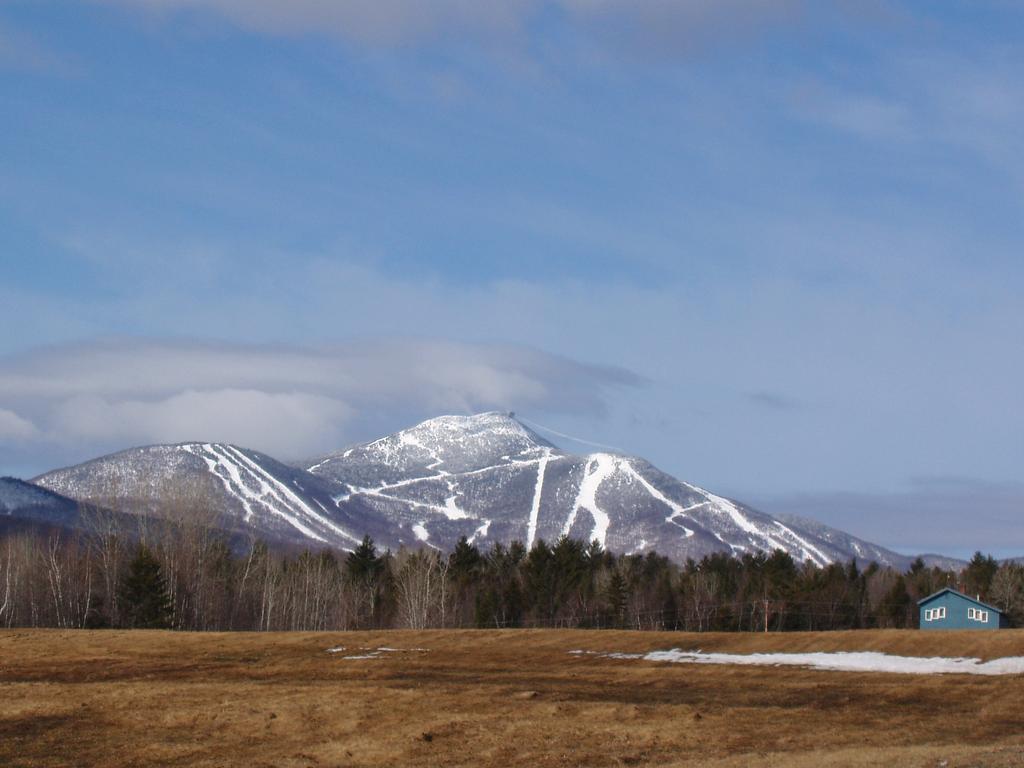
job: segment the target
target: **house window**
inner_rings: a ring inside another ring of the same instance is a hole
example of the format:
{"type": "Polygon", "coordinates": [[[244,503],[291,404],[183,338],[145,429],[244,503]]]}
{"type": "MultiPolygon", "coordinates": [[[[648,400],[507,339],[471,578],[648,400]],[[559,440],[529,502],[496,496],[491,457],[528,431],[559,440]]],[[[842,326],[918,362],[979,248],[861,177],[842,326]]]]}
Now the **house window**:
{"type": "Polygon", "coordinates": [[[970,607],[967,613],[968,618],[973,620],[977,618],[977,614],[978,612],[976,608],[970,607]]]}
{"type": "Polygon", "coordinates": [[[925,609],[924,614],[925,621],[932,621],[945,618],[946,614],[946,607],[938,607],[940,608],[929,609],[925,609]]]}
{"type": "Polygon", "coordinates": [[[988,623],[988,611],[974,608],[968,608],[968,618],[982,623],[988,623]]]}

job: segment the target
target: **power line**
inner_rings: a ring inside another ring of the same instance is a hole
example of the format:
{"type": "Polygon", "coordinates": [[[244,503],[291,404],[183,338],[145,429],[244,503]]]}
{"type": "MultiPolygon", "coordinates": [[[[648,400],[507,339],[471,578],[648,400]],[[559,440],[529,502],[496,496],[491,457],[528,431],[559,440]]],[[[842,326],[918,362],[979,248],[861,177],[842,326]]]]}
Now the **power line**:
{"type": "Polygon", "coordinates": [[[626,452],[616,447],[580,438],[546,427],[526,418],[517,415],[516,418],[521,422],[541,431],[546,432],[571,441],[612,451],[621,454],[626,452]]]}

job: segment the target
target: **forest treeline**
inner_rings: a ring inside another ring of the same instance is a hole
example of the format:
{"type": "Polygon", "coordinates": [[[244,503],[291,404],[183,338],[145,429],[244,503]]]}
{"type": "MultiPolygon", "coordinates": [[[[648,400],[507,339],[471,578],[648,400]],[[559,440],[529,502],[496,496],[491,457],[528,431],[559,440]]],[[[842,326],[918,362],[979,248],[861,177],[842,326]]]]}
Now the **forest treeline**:
{"type": "Polygon", "coordinates": [[[551,542],[496,544],[484,552],[463,538],[451,553],[429,548],[380,552],[368,537],[351,554],[328,550],[281,553],[256,540],[240,546],[210,524],[151,521],[130,536],[117,529],[115,519],[98,516],[86,531],[9,532],[0,537],[0,627],[117,628],[148,627],[187,630],[337,630],[375,628],[494,627],[563,627],[706,631],[784,631],[916,626],[918,599],[951,584],[1007,610],[1016,623],[1024,619],[1024,567],[977,554],[961,573],[927,567],[920,559],[905,573],[876,565],[798,563],[786,552],[735,556],[716,554],[679,564],[657,554],[615,555],[596,544],[564,538],[551,542]]]}

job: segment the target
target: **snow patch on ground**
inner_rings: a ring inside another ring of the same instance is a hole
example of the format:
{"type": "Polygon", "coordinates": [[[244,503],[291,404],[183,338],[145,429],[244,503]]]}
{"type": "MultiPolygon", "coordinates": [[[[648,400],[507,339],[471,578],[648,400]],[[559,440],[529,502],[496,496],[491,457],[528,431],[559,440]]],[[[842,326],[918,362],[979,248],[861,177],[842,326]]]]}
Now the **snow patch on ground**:
{"type": "MultiPolygon", "coordinates": [[[[407,653],[426,653],[429,649],[421,648],[405,648],[379,647],[375,648],[369,647],[358,647],[350,650],[360,652],[351,655],[341,656],[342,660],[363,660],[381,658],[382,654],[407,653]]],[[[335,646],[337,647],[328,648],[325,652],[333,654],[342,653],[349,649],[344,646],[335,646]]]]}
{"type": "Polygon", "coordinates": [[[572,655],[590,655],[604,658],[692,664],[713,664],[798,667],[833,671],[872,672],[900,674],[969,674],[990,676],[1024,674],[1024,657],[1006,657],[985,662],[976,658],[954,657],[907,657],[874,652],[755,653],[745,654],[709,653],[673,649],[645,653],[607,653],[579,650],[568,651],[572,655]]]}

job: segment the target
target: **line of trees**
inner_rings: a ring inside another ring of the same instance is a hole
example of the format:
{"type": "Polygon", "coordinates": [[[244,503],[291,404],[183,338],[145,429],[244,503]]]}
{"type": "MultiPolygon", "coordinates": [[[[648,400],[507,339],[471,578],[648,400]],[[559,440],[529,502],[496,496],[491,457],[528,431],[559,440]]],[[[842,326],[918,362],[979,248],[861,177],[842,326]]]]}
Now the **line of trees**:
{"type": "Polygon", "coordinates": [[[678,564],[656,554],[614,555],[597,544],[562,538],[554,543],[495,545],[484,551],[462,538],[450,554],[429,548],[380,553],[368,537],[351,554],[332,551],[280,553],[257,541],[234,547],[210,522],[152,521],[129,537],[115,530],[108,519],[97,519],[88,531],[11,532],[0,537],[0,627],[159,627],[183,630],[338,630],[368,628],[500,627],[564,627],[742,631],[828,630],[877,627],[914,627],[917,621],[917,600],[949,584],[1002,607],[1017,621],[1024,619],[1024,566],[997,562],[979,552],[960,574],[927,567],[919,560],[905,573],[875,565],[798,563],[783,551],[734,557],[720,553],[678,564]]]}

